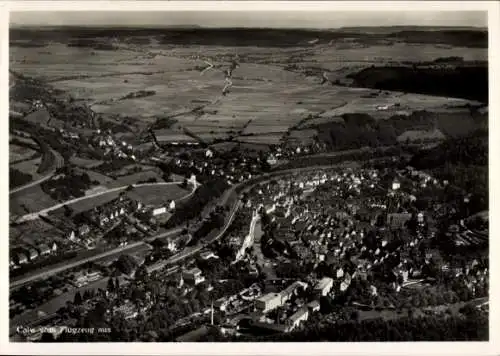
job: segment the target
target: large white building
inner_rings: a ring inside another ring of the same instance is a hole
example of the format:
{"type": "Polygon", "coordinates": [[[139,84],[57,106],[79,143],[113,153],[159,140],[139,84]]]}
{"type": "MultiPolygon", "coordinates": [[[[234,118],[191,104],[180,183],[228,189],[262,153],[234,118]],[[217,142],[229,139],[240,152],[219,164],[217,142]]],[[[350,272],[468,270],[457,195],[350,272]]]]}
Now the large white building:
{"type": "Polygon", "coordinates": [[[282,298],[281,294],[277,293],[269,293],[257,299],[255,305],[258,310],[263,313],[266,313],[282,305],[282,298]]]}

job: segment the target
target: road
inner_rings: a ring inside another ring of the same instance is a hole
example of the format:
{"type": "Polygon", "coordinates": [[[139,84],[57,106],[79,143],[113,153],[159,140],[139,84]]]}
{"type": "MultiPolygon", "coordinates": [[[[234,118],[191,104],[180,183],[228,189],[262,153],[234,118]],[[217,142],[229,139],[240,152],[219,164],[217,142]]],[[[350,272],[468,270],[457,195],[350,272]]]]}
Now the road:
{"type": "Polygon", "coordinates": [[[39,179],[21,186],[14,188],[13,189],[9,191],[9,195],[12,194],[17,193],[42,183],[53,177],[57,169],[62,167],[64,164],[64,160],[62,156],[56,151],[51,149],[51,153],[53,154],[55,158],[54,160],[54,164],[50,171],[45,175],[39,179]]]}
{"type": "MultiPolygon", "coordinates": [[[[17,223],[21,223],[38,219],[42,214],[42,216],[46,215],[50,212],[64,207],[64,206],[76,203],[85,200],[94,198],[98,196],[106,194],[120,191],[124,190],[130,186],[126,185],[121,187],[113,188],[104,191],[100,191],[90,195],[84,196],[63,202],[42,210],[21,216],[16,221],[17,223]]],[[[146,186],[173,185],[177,185],[183,183],[180,181],[175,182],[162,182],[152,183],[134,184],[132,185],[134,188],[146,186]]],[[[195,191],[199,187],[199,183],[195,183],[191,192],[178,200],[182,200],[190,197],[195,191]]]]}

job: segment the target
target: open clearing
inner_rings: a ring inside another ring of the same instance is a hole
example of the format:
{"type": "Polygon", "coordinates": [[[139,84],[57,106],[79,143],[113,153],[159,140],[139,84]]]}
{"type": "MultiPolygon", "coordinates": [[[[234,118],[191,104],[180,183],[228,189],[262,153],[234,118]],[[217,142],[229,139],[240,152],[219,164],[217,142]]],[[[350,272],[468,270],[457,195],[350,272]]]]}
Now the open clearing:
{"type": "Polygon", "coordinates": [[[58,203],[45,193],[44,193],[39,185],[37,185],[17,193],[11,194],[9,198],[9,205],[10,213],[14,215],[22,215],[33,212],[39,211],[54,205],[58,203]],[[22,207],[26,207],[26,209],[22,207]]]}
{"type": "Polygon", "coordinates": [[[147,205],[160,206],[164,204],[168,204],[172,200],[178,200],[189,194],[190,191],[182,189],[177,185],[158,185],[154,186],[150,186],[138,187],[131,191],[126,194],[133,198],[138,199],[147,205]]]}

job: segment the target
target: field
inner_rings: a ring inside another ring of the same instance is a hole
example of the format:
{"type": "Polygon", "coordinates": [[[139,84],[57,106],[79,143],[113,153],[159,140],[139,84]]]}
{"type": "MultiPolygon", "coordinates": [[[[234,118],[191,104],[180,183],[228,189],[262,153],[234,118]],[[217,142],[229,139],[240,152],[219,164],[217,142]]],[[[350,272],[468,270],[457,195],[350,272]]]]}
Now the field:
{"type": "Polygon", "coordinates": [[[33,156],[37,151],[31,149],[26,147],[13,144],[9,144],[9,162],[14,162],[22,160],[25,160],[33,156]]]}
{"type": "MultiPolygon", "coordinates": [[[[144,43],[128,38],[118,43],[118,50],[100,50],[82,47],[71,47],[54,42],[42,48],[11,47],[10,62],[11,68],[26,75],[48,80],[53,86],[89,103],[94,111],[108,119],[112,116],[130,118],[138,129],[143,129],[155,122],[158,117],[175,117],[178,123],[168,130],[161,130],[156,135],[160,142],[191,142],[196,140],[182,132],[184,127],[207,143],[233,138],[237,141],[254,144],[275,144],[281,141],[281,135],[298,124],[300,129],[335,120],[345,113],[368,113],[376,119],[387,119],[394,115],[408,115],[417,110],[449,110],[453,107],[466,104],[466,100],[434,96],[347,87],[322,83],[323,72],[331,82],[346,80],[346,76],[371,66],[431,62],[439,58],[456,56],[468,61],[487,61],[487,49],[435,44],[411,44],[395,38],[366,42],[340,38],[313,46],[288,45],[278,50],[272,46],[251,45],[235,47],[222,44],[176,46],[158,39],[148,38],[144,43]],[[240,65],[233,71],[229,92],[224,96],[222,90],[225,84],[223,71],[228,68],[237,53],[240,65]],[[128,95],[141,91],[150,91],[152,95],[121,100],[128,95]],[[215,67],[203,72],[207,65],[205,59],[215,67]]],[[[311,135],[296,133],[291,139],[296,142],[302,136],[307,143],[311,135]]],[[[40,121],[46,118],[41,114],[35,114],[29,120],[40,121]]]]}
{"type": "Polygon", "coordinates": [[[34,159],[24,161],[10,165],[10,167],[20,171],[24,173],[27,173],[33,176],[34,180],[41,176],[37,173],[38,166],[40,165],[42,159],[43,158],[39,157],[34,159]]]}
{"type": "Polygon", "coordinates": [[[160,206],[164,204],[168,204],[172,200],[178,200],[189,194],[189,191],[185,190],[181,188],[177,185],[159,185],[157,186],[151,186],[137,187],[132,191],[127,193],[127,195],[134,199],[138,199],[147,205],[160,206]]]}
{"type": "Polygon", "coordinates": [[[434,130],[411,130],[407,131],[402,134],[397,138],[398,142],[402,142],[420,140],[443,140],[446,136],[438,129],[434,130]]]}
{"type": "Polygon", "coordinates": [[[96,167],[102,163],[103,161],[81,158],[82,157],[72,156],[70,160],[71,163],[78,167],[89,169],[96,167]]]}
{"type": "Polygon", "coordinates": [[[15,226],[11,226],[9,230],[9,234],[10,248],[15,248],[19,244],[32,244],[38,239],[44,240],[53,236],[57,236],[61,234],[57,229],[43,221],[44,220],[38,220],[32,221],[19,225],[15,226]]]}
{"type": "Polygon", "coordinates": [[[41,210],[57,204],[57,202],[44,193],[40,187],[41,186],[34,186],[20,192],[9,195],[9,205],[10,213],[14,215],[24,215],[24,214],[41,210]]]}

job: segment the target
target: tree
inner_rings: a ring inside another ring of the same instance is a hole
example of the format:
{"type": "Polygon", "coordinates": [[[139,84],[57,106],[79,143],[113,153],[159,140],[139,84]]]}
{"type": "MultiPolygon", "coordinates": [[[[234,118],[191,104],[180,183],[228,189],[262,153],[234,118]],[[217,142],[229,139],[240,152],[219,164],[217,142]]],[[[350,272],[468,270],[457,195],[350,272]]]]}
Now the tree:
{"type": "Polygon", "coordinates": [[[81,305],[82,303],[82,297],[79,291],[77,291],[74,297],[74,304],[77,305],[81,305]]]}
{"type": "Polygon", "coordinates": [[[108,280],[107,286],[107,290],[110,292],[114,292],[115,290],[115,286],[112,278],[110,277],[108,280]]]}

